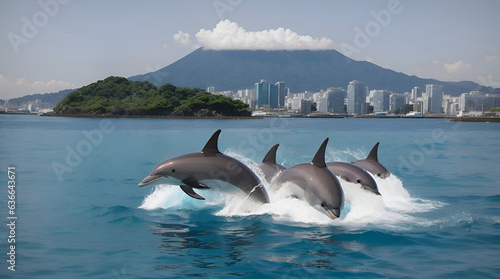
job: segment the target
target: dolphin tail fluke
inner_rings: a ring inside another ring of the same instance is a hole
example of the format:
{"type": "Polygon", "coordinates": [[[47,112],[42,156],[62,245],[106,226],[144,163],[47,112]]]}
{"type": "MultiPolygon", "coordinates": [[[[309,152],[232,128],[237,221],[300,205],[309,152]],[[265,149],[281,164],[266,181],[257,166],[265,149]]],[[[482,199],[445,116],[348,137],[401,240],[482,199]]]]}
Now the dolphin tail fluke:
{"type": "Polygon", "coordinates": [[[216,154],[221,153],[218,149],[218,141],[221,130],[219,129],[211,136],[204,147],[201,152],[204,153],[214,153],[216,154]]]}
{"type": "Polygon", "coordinates": [[[206,199],[196,193],[191,186],[185,185],[180,185],[180,188],[189,196],[193,198],[201,200],[205,200],[206,199]]]}
{"type": "Polygon", "coordinates": [[[311,164],[315,165],[319,167],[326,167],[325,156],[326,147],[329,139],[330,138],[326,138],[318,150],[311,162],[311,164]]]}
{"type": "Polygon", "coordinates": [[[267,153],[262,161],[262,163],[267,163],[276,164],[276,156],[277,150],[279,146],[279,144],[277,144],[270,148],[270,149],[267,153]]]}
{"type": "Polygon", "coordinates": [[[377,142],[372,149],[369,154],[367,158],[365,159],[368,160],[378,161],[378,150],[379,142],[377,142]]]}

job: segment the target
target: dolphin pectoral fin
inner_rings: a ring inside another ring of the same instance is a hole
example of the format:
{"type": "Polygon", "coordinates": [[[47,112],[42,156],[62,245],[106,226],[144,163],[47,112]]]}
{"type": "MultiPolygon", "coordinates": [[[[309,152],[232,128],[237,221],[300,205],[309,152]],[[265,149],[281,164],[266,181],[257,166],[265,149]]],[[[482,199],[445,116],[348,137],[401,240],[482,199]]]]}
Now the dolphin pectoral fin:
{"type": "Polygon", "coordinates": [[[206,189],[211,188],[207,186],[193,178],[187,178],[181,181],[183,182],[183,183],[193,188],[204,189],[206,189]]]}
{"type": "Polygon", "coordinates": [[[191,186],[185,185],[180,185],[180,188],[189,196],[193,198],[201,200],[205,200],[206,199],[196,193],[191,186]]]}

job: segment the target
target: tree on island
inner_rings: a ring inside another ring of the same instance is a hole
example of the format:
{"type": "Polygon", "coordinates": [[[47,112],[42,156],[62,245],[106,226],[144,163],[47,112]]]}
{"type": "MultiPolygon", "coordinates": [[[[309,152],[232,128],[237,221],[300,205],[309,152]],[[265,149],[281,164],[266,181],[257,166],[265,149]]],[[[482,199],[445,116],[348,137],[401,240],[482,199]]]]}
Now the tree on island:
{"type": "Polygon", "coordinates": [[[122,77],[109,77],[104,80],[101,80],[83,87],[69,94],[54,107],[55,114],[73,114],[94,115],[98,114],[113,115],[138,115],[171,116],[214,116],[218,115],[227,116],[250,116],[251,112],[248,105],[238,100],[234,100],[225,96],[212,94],[198,88],[177,87],[171,84],[166,84],[158,87],[146,81],[131,81],[122,77]]]}

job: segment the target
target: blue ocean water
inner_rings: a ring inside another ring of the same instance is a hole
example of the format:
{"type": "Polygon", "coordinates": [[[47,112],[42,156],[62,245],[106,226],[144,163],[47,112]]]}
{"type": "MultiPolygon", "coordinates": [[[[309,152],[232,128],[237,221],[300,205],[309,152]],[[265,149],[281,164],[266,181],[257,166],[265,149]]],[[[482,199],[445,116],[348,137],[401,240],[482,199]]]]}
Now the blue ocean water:
{"type": "Polygon", "coordinates": [[[0,278],[184,278],[188,277],[299,278],[492,278],[500,276],[500,125],[496,123],[458,123],[440,119],[302,119],[208,120],[63,118],[31,116],[0,115],[0,216],[3,224],[0,228],[0,278]],[[200,201],[186,196],[178,187],[165,185],[154,188],[139,188],[137,184],[160,162],[174,156],[199,151],[216,129],[222,129],[219,149],[251,166],[260,161],[271,146],[280,142],[277,161],[288,167],[311,160],[323,139],[330,138],[327,150],[327,160],[348,161],[364,158],[376,142],[380,142],[379,160],[394,174],[385,180],[376,178],[383,197],[375,197],[348,183],[342,183],[347,201],[341,219],[333,221],[306,203],[295,199],[272,200],[271,204],[243,210],[237,198],[208,190],[202,193],[208,200],[200,201]],[[8,271],[8,184],[7,169],[15,165],[16,179],[16,271],[8,271]]]}

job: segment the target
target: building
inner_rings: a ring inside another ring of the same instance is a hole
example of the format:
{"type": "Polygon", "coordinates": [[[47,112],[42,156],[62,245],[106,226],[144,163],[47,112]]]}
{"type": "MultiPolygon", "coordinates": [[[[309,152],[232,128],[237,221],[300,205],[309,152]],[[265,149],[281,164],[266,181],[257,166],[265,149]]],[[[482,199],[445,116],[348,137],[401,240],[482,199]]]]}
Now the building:
{"type": "Polygon", "coordinates": [[[215,87],[213,86],[208,86],[206,91],[213,94],[215,93],[215,87]]]}
{"type": "Polygon", "coordinates": [[[443,98],[443,108],[445,115],[449,116],[453,116],[458,115],[460,106],[459,105],[459,101],[460,97],[453,97],[449,95],[444,95],[443,98]]]}
{"type": "Polygon", "coordinates": [[[326,97],[320,97],[318,101],[316,102],[317,104],[317,111],[320,113],[328,113],[328,101],[326,97]]]}
{"type": "Polygon", "coordinates": [[[303,100],[299,97],[293,97],[291,103],[291,108],[294,113],[299,113],[301,108],[301,100],[303,100]]]}
{"type": "Polygon", "coordinates": [[[399,94],[394,93],[390,94],[390,105],[389,109],[390,111],[394,111],[399,110],[400,112],[404,111],[404,109],[406,101],[405,96],[404,94],[399,94]]]}
{"type": "Polygon", "coordinates": [[[275,85],[277,86],[278,94],[278,106],[281,108],[285,107],[285,97],[287,96],[288,90],[286,87],[284,82],[276,82],[275,85]]]}
{"type": "Polygon", "coordinates": [[[422,97],[422,89],[419,87],[418,86],[414,87],[411,91],[411,100],[412,102],[416,102],[418,98],[422,97]]]}
{"type": "Polygon", "coordinates": [[[366,85],[360,81],[354,80],[349,83],[347,93],[347,113],[354,114],[362,114],[363,103],[364,104],[366,103],[367,89],[366,85]]]}
{"type": "Polygon", "coordinates": [[[426,86],[426,95],[428,99],[428,106],[427,111],[424,111],[424,113],[434,114],[438,114],[443,113],[443,85],[429,84],[427,85],[426,86]]]}
{"type": "Polygon", "coordinates": [[[330,113],[334,113],[343,114],[346,112],[345,105],[345,100],[347,93],[343,88],[332,88],[334,89],[329,89],[325,94],[325,96],[327,100],[327,111],[330,113]]]}
{"type": "Polygon", "coordinates": [[[279,108],[279,97],[278,86],[274,84],[269,84],[268,90],[269,94],[268,100],[269,100],[268,106],[269,104],[270,108],[279,108]]]}
{"type": "Polygon", "coordinates": [[[385,90],[373,90],[369,92],[374,95],[373,96],[373,104],[374,112],[386,112],[390,110],[390,98],[391,94],[389,91],[385,90]]]}
{"type": "Polygon", "coordinates": [[[303,99],[299,97],[294,97],[292,100],[292,110],[294,113],[309,114],[311,113],[312,105],[312,101],[310,100],[303,99]]]}
{"type": "Polygon", "coordinates": [[[311,113],[312,105],[312,101],[308,100],[301,99],[300,104],[300,111],[298,111],[302,114],[309,114],[311,113]]]}
{"type": "Polygon", "coordinates": [[[255,102],[254,93],[254,89],[245,89],[241,90],[238,90],[236,94],[235,93],[234,98],[240,100],[249,105],[250,109],[255,109],[255,102]]]}
{"type": "Polygon", "coordinates": [[[462,112],[466,112],[479,111],[483,112],[487,111],[492,108],[496,108],[500,107],[500,95],[496,94],[488,94],[481,92],[475,91],[471,91],[473,92],[465,93],[461,94],[459,98],[459,110],[462,112]]]}
{"type": "Polygon", "coordinates": [[[262,80],[258,83],[255,83],[255,101],[256,107],[257,109],[262,107],[265,105],[269,105],[269,85],[271,85],[264,80],[262,80]]]}
{"type": "Polygon", "coordinates": [[[280,100],[283,108],[285,101],[285,94],[286,90],[284,82],[279,82],[272,84],[262,79],[259,83],[255,83],[255,97],[254,95],[256,107],[257,109],[269,104],[270,108],[280,108],[280,100]]]}

